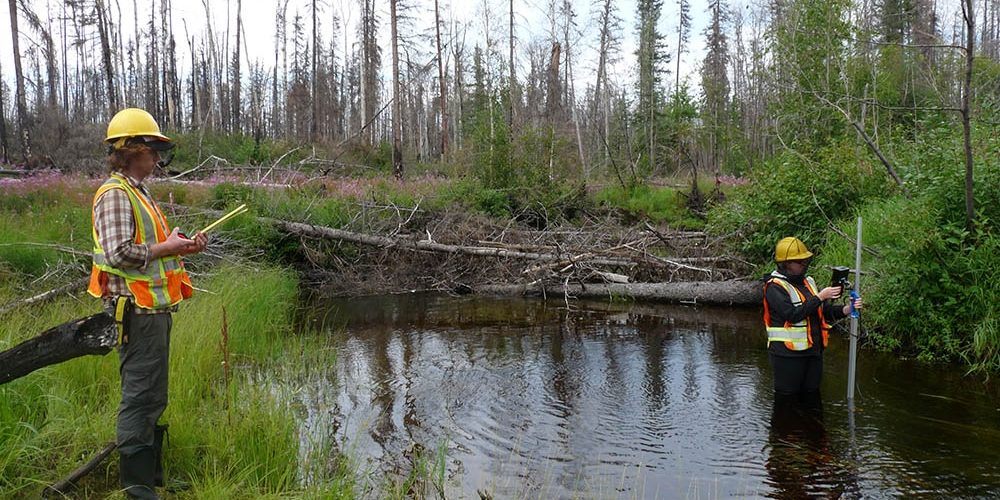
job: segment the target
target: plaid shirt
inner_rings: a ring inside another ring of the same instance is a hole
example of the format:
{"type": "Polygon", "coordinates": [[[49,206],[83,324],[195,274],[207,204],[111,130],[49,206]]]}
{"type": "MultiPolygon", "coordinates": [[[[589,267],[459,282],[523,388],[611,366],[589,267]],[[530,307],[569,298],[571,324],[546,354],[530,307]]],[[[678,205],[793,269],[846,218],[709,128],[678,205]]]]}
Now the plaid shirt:
{"type": "MultiPolygon", "coordinates": [[[[120,189],[111,189],[104,193],[96,202],[94,208],[94,224],[100,245],[110,266],[122,269],[143,269],[150,264],[149,244],[135,244],[136,226],[132,207],[127,193],[120,189]]],[[[124,278],[108,273],[107,294],[103,298],[105,307],[113,309],[115,297],[123,295],[132,296],[124,278]]],[[[139,193],[155,206],[155,202],[143,184],[128,176],[121,174],[139,193]]],[[[137,307],[133,310],[138,314],[151,314],[177,311],[177,306],[168,308],[151,310],[137,307]]]]}

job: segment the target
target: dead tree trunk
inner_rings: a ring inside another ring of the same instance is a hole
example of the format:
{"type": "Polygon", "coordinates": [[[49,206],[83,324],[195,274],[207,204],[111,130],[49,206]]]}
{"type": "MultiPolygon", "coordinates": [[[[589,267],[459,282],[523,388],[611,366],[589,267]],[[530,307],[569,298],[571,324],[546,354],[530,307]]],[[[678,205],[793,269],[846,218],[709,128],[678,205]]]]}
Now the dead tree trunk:
{"type": "MultiPolygon", "coordinates": [[[[509,59],[508,64],[509,72],[507,112],[508,144],[513,144],[513,122],[514,108],[513,103],[516,81],[515,76],[514,45],[515,41],[514,34],[514,17],[513,0],[509,0],[509,42],[508,46],[509,52],[509,59]]],[[[509,148],[510,152],[508,156],[512,156],[513,148],[509,148]]]]}
{"type": "Polygon", "coordinates": [[[442,56],[441,42],[440,17],[438,0],[434,0],[435,24],[435,31],[436,47],[438,68],[439,90],[440,124],[440,149],[439,160],[443,160],[446,154],[447,148],[448,120],[447,115],[446,82],[444,76],[444,64],[442,56]]]}
{"type": "Polygon", "coordinates": [[[975,19],[974,8],[972,0],[963,0],[963,16],[966,29],[965,54],[965,68],[962,86],[961,111],[961,117],[963,128],[963,148],[965,164],[965,185],[966,229],[970,234],[974,234],[975,224],[974,193],[974,166],[972,153],[971,134],[970,105],[971,84],[974,66],[975,46],[975,19]]]}
{"type": "Polygon", "coordinates": [[[15,101],[17,112],[17,119],[22,149],[22,157],[26,160],[31,156],[30,123],[27,109],[25,89],[25,82],[21,62],[21,52],[19,46],[18,15],[16,0],[9,0],[9,7],[13,58],[14,62],[16,88],[15,92],[16,96],[15,101]]]}
{"type": "MultiPolygon", "coordinates": [[[[9,162],[8,151],[8,147],[5,115],[4,105],[5,99],[2,85],[0,85],[0,159],[5,163],[9,162]]],[[[0,67],[0,78],[3,78],[3,74],[2,67],[0,67]]]]}
{"type": "MultiPolygon", "coordinates": [[[[233,125],[232,130],[238,133],[244,133],[241,120],[241,60],[240,62],[241,52],[242,18],[242,1],[237,0],[236,35],[235,51],[232,64],[233,71],[232,78],[232,88],[231,107],[232,121],[233,125]]],[[[313,6],[315,19],[315,3],[313,6]]],[[[315,30],[315,20],[313,29],[315,30]]]]}
{"type": "Polygon", "coordinates": [[[117,111],[119,107],[118,102],[118,95],[112,63],[112,58],[109,34],[110,27],[106,9],[103,2],[99,0],[95,5],[97,17],[103,65],[106,81],[109,116],[113,116],[117,111]]]}
{"type": "MultiPolygon", "coordinates": [[[[559,253],[552,253],[541,248],[532,249],[538,251],[523,251],[518,249],[487,246],[456,245],[439,243],[430,239],[424,240],[360,233],[339,229],[266,217],[258,217],[257,222],[272,225],[280,230],[303,237],[337,240],[377,247],[414,251],[458,254],[487,257],[508,258],[551,263],[559,267],[585,262],[589,264],[630,268],[645,266],[657,268],[684,269],[711,274],[711,270],[691,266],[700,263],[714,263],[726,261],[727,257],[708,257],[666,258],[653,255],[619,256],[614,252],[620,249],[625,245],[609,249],[569,251],[565,249],[559,253]]],[[[162,203],[161,207],[179,211],[188,211],[190,207],[176,204],[162,203]]],[[[210,216],[221,216],[223,212],[215,210],[199,210],[210,216]]],[[[531,269],[525,272],[540,270],[531,269]]]]}
{"type": "Polygon", "coordinates": [[[114,319],[106,311],[88,317],[67,322],[46,331],[34,338],[28,340],[0,354],[0,385],[21,377],[41,368],[85,355],[102,355],[110,352],[116,343],[117,331],[114,319]]]}
{"type": "Polygon", "coordinates": [[[392,152],[393,174],[396,179],[402,180],[404,167],[402,159],[401,144],[402,99],[401,97],[398,49],[399,41],[397,27],[397,0],[390,0],[391,33],[393,92],[393,120],[392,125],[393,145],[392,152]]]}
{"type": "Polygon", "coordinates": [[[310,140],[317,143],[319,138],[318,134],[319,102],[317,96],[318,64],[319,42],[319,34],[317,28],[317,4],[316,0],[312,0],[312,43],[311,60],[310,83],[311,118],[310,121],[310,140]]]}
{"type": "Polygon", "coordinates": [[[47,301],[66,293],[73,293],[85,289],[89,282],[89,277],[85,277],[57,288],[48,291],[25,299],[19,300],[0,306],[0,314],[3,314],[11,310],[33,304],[47,301]]]}

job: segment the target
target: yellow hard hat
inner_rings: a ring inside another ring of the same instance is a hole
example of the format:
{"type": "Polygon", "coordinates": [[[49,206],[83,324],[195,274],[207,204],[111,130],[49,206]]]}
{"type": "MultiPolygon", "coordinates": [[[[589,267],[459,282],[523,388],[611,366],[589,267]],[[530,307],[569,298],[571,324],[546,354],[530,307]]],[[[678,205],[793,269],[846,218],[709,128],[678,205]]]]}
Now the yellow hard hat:
{"type": "Polygon", "coordinates": [[[800,260],[804,260],[814,256],[802,241],[795,237],[785,237],[778,242],[775,249],[775,262],[782,262],[800,260]]]}
{"type": "Polygon", "coordinates": [[[163,135],[155,119],[147,111],[137,108],[127,108],[118,112],[111,120],[108,125],[106,142],[116,149],[122,147],[128,138],[140,136],[145,137],[149,140],[171,143],[171,139],[163,135]]]}

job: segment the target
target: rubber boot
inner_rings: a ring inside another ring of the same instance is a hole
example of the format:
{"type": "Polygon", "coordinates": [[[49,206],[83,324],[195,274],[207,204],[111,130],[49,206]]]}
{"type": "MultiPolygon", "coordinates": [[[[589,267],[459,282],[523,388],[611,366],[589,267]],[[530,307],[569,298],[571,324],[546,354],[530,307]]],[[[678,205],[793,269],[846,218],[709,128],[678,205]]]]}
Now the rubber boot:
{"type": "Polygon", "coordinates": [[[154,476],[154,483],[156,487],[161,487],[165,486],[165,481],[162,458],[163,452],[163,447],[168,427],[166,424],[157,424],[154,429],[154,435],[153,450],[155,455],[154,476]]]}
{"type": "Polygon", "coordinates": [[[151,446],[129,454],[120,453],[120,474],[121,486],[130,499],[159,500],[159,496],[155,493],[154,478],[154,472],[156,464],[156,454],[151,446]]]}

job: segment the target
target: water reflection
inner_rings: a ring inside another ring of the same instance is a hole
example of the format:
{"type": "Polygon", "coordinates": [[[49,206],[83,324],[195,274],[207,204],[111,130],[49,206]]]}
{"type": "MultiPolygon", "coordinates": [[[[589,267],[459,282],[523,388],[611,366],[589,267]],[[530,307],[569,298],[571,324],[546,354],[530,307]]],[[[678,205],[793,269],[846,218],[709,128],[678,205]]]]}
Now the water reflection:
{"type": "Polygon", "coordinates": [[[978,381],[980,397],[957,403],[930,397],[931,405],[910,401],[914,392],[907,381],[924,381],[927,394],[950,393],[971,383],[947,387],[949,378],[909,364],[882,363],[866,352],[859,366],[860,397],[856,434],[848,434],[846,408],[841,404],[846,363],[837,339],[832,338],[823,385],[824,401],[774,401],[759,312],[665,306],[575,304],[573,309],[529,300],[400,296],[328,302],[309,310],[306,319],[324,330],[338,356],[329,381],[315,389],[329,394],[311,398],[305,422],[331,422],[327,429],[304,425],[304,433],[330,433],[338,449],[358,458],[377,474],[407,472],[416,449],[433,450],[443,444],[447,458],[447,498],[478,498],[477,490],[489,491],[497,498],[713,498],[888,497],[904,495],[992,496],[1000,491],[1000,469],[993,457],[1000,440],[996,395],[978,381]],[[915,450],[909,432],[923,432],[927,441],[941,426],[952,439],[915,450]],[[981,430],[975,439],[954,436],[971,425],[981,430]]]}

